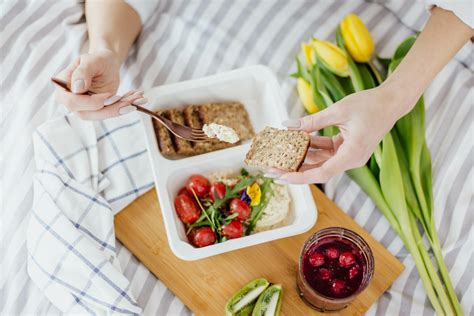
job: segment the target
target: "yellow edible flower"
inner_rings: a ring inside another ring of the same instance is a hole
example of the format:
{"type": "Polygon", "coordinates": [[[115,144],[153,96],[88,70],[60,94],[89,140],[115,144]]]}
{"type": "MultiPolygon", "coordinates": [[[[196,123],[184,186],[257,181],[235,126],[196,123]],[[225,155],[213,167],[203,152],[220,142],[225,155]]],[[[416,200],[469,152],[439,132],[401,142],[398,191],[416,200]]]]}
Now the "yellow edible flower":
{"type": "Polygon", "coordinates": [[[310,84],[305,80],[301,78],[297,78],[297,89],[300,99],[303,104],[303,105],[308,113],[311,114],[318,112],[319,110],[318,106],[315,103],[313,97],[313,92],[310,84]]]}
{"type": "Polygon", "coordinates": [[[249,197],[250,197],[251,201],[250,205],[253,206],[259,205],[260,204],[261,196],[261,192],[260,187],[255,181],[252,185],[247,187],[246,192],[249,197]]]}
{"type": "Polygon", "coordinates": [[[318,57],[325,66],[332,72],[342,77],[346,77],[349,76],[349,66],[348,62],[347,57],[344,51],[337,46],[327,41],[314,40],[312,44],[315,50],[318,57]]]}
{"type": "Polygon", "coordinates": [[[375,45],[371,35],[369,31],[365,25],[360,18],[356,14],[349,14],[341,21],[340,26],[341,34],[344,40],[347,49],[354,60],[358,62],[368,62],[371,58],[374,51],[375,45]]]}

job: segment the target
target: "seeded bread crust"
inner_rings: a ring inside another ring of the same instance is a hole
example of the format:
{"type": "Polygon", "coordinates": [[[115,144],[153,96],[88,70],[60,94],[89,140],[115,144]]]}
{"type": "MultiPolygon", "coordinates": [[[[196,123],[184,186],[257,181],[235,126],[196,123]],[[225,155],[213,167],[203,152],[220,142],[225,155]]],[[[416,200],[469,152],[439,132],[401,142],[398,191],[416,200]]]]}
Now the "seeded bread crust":
{"type": "MultiPolygon", "coordinates": [[[[157,120],[152,120],[155,132],[157,136],[158,143],[160,151],[163,156],[170,158],[177,156],[177,154],[172,141],[172,136],[168,129],[161,124],[157,120]]],[[[165,118],[169,118],[167,111],[158,111],[157,113],[165,117],[165,118]]]]}
{"type": "Polygon", "coordinates": [[[309,134],[303,131],[287,130],[278,129],[270,127],[267,127],[254,137],[251,147],[246,156],[245,163],[249,165],[264,167],[271,167],[293,172],[297,171],[303,163],[310,144],[310,138],[309,134]]]}
{"type": "Polygon", "coordinates": [[[254,135],[253,129],[247,112],[242,104],[238,102],[223,102],[219,103],[211,103],[199,105],[190,105],[183,109],[174,109],[161,111],[157,112],[174,122],[194,128],[201,129],[204,124],[214,123],[224,125],[233,128],[241,140],[235,144],[226,143],[214,139],[202,142],[190,142],[182,140],[171,133],[159,123],[154,121],[155,130],[159,144],[160,151],[165,157],[173,159],[187,156],[191,156],[230,147],[237,145],[246,140],[251,139],[254,135]]]}
{"type": "MultiPolygon", "coordinates": [[[[191,143],[181,138],[174,136],[176,135],[171,135],[172,139],[174,139],[174,144],[176,149],[176,153],[179,155],[189,156],[193,154],[194,150],[191,143]]],[[[172,109],[167,111],[169,114],[169,119],[174,122],[177,123],[184,125],[185,124],[185,120],[184,115],[182,110],[174,109],[172,109]]]]}

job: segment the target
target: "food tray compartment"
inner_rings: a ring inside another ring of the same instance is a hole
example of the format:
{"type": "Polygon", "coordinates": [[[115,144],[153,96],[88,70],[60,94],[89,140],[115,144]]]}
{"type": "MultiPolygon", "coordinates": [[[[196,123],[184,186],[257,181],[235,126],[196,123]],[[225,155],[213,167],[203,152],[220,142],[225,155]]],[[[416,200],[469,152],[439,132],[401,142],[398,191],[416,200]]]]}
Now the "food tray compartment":
{"type": "MultiPolygon", "coordinates": [[[[244,167],[251,171],[259,170],[245,166],[243,161],[250,146],[249,142],[233,147],[177,160],[170,160],[162,156],[160,152],[151,120],[148,116],[141,114],[146,138],[148,151],[153,171],[157,191],[169,244],[174,254],[184,260],[195,260],[305,232],[315,224],[317,215],[316,208],[308,186],[289,186],[290,193],[292,200],[289,224],[282,227],[248,236],[201,248],[194,248],[187,240],[184,226],[180,221],[174,209],[174,199],[177,192],[184,184],[189,175],[196,173],[206,175],[215,171],[223,171],[228,170],[237,171],[244,167]]],[[[288,117],[280,93],[280,89],[275,76],[266,66],[252,66],[221,74],[185,82],[153,88],[145,94],[150,101],[150,109],[154,110],[185,106],[189,104],[196,104],[220,101],[239,101],[247,108],[255,133],[261,130],[266,126],[277,126],[288,117]]]]}
{"type": "MultiPolygon", "coordinates": [[[[155,111],[173,108],[183,108],[189,105],[202,104],[212,102],[226,102],[237,101],[242,103],[246,109],[255,132],[262,130],[266,125],[279,126],[287,116],[279,91],[278,83],[271,70],[263,66],[253,66],[199,79],[163,86],[155,87],[145,93],[150,103],[148,108],[155,111]]],[[[148,134],[153,132],[153,125],[150,117],[144,126],[148,134]]],[[[159,159],[171,162],[183,159],[188,159],[189,157],[174,159],[165,158],[158,149],[159,159]]],[[[250,139],[242,143],[250,143],[250,139]]],[[[159,143],[155,140],[155,146],[159,143]]]]}

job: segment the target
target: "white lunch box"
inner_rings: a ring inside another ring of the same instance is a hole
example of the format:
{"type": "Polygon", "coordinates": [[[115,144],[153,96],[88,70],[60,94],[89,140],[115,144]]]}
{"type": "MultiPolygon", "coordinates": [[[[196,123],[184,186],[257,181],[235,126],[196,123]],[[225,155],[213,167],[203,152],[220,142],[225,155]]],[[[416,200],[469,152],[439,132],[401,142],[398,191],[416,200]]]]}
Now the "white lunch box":
{"type": "MultiPolygon", "coordinates": [[[[250,172],[258,170],[247,166],[243,162],[250,145],[250,140],[237,146],[191,157],[173,160],[167,159],[161,155],[151,119],[148,115],[141,114],[150,159],[169,244],[174,254],[184,260],[195,260],[262,243],[299,234],[308,230],[316,223],[317,210],[308,185],[290,185],[291,209],[288,225],[274,229],[200,248],[195,248],[188,242],[183,224],[177,216],[174,205],[174,198],[189,176],[193,174],[206,175],[215,171],[238,170],[245,166],[250,172]]],[[[243,68],[203,78],[152,88],[145,94],[149,101],[149,109],[153,110],[183,107],[187,105],[221,101],[240,101],[248,111],[255,133],[267,126],[279,127],[288,117],[280,92],[280,87],[274,74],[268,67],[258,65],[243,68]]]]}

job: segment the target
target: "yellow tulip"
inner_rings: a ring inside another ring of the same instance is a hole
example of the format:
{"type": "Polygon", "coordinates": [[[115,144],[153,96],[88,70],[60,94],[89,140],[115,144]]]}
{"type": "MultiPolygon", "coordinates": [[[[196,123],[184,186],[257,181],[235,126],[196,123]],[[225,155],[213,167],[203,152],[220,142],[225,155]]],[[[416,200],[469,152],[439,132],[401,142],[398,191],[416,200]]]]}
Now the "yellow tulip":
{"type": "Polygon", "coordinates": [[[305,58],[306,63],[309,67],[313,65],[315,61],[314,58],[314,48],[312,44],[313,43],[307,43],[303,42],[301,45],[302,51],[305,58]]]}
{"type": "Polygon", "coordinates": [[[332,72],[339,76],[343,77],[347,77],[349,74],[349,67],[347,57],[344,51],[337,46],[327,41],[323,41],[315,39],[309,43],[302,43],[302,50],[307,64],[310,68],[315,62],[314,54],[316,54],[318,58],[325,67],[332,72]]]}
{"type": "Polygon", "coordinates": [[[360,18],[356,14],[349,14],[341,21],[340,26],[341,34],[344,40],[347,49],[354,60],[358,62],[368,62],[371,58],[374,51],[375,45],[371,35],[369,31],[365,25],[360,18]]]}
{"type": "Polygon", "coordinates": [[[344,51],[337,46],[327,41],[314,40],[312,44],[316,52],[318,58],[326,68],[338,76],[345,77],[349,76],[349,66],[346,54],[344,51]]]}
{"type": "Polygon", "coordinates": [[[298,77],[297,82],[297,89],[300,99],[308,113],[312,114],[318,112],[319,110],[318,106],[314,103],[312,89],[310,84],[303,79],[298,77]]]}

